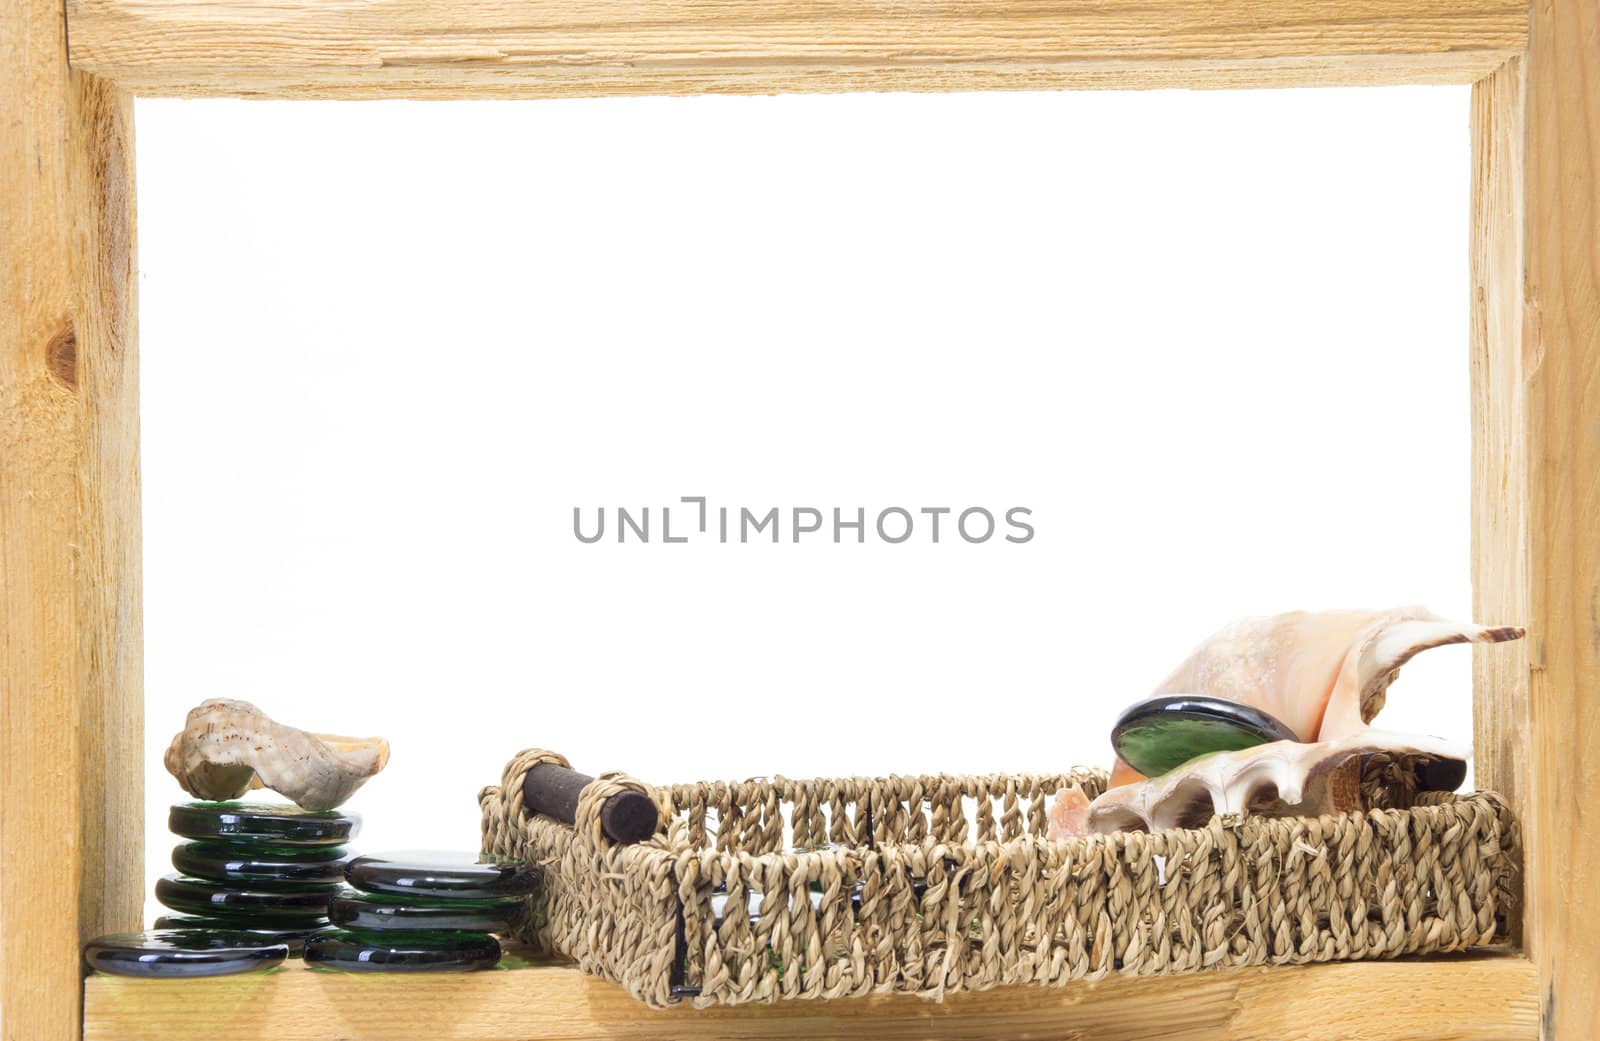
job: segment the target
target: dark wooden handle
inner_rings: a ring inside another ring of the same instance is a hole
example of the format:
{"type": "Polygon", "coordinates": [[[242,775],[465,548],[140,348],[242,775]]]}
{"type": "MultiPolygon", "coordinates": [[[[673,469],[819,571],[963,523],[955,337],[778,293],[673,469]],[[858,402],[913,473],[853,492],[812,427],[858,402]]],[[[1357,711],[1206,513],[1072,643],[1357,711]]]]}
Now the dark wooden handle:
{"type": "MultiPolygon", "coordinates": [[[[528,770],[524,783],[524,805],[527,812],[543,814],[574,826],[579,795],[594,778],[552,763],[540,763],[528,770]]],[[[658,825],[658,809],[654,801],[644,794],[636,791],[623,791],[607,798],[601,806],[600,823],[603,835],[615,844],[629,844],[641,841],[653,835],[658,825]]]]}

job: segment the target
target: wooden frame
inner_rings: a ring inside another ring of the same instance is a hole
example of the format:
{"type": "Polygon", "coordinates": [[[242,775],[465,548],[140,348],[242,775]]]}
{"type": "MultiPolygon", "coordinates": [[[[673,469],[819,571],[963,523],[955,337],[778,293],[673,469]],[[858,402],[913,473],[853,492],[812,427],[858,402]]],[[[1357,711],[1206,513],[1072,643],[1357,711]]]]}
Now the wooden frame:
{"type": "Polygon", "coordinates": [[[0,1034],[7,1041],[158,1037],[415,1037],[864,1035],[1128,1037],[1159,1023],[1206,1037],[1460,1036],[1589,1039],[1600,1035],[1600,950],[1600,832],[1592,831],[1600,780],[1600,154],[1600,7],[1586,0],[1342,0],[904,0],[727,0],[66,0],[0,0],[0,693],[0,938],[0,1034]],[[1473,562],[1477,616],[1527,624],[1529,640],[1478,659],[1474,715],[1479,779],[1512,799],[1525,836],[1525,912],[1515,953],[1410,963],[1352,963],[965,995],[942,1007],[899,998],[814,1006],[647,1014],[611,989],[556,968],[444,981],[351,981],[304,972],[173,985],[81,978],[77,946],[86,935],[137,925],[142,901],[142,725],[137,376],[131,95],[514,97],[651,93],[1172,86],[1220,87],[1473,82],[1473,562]],[[204,996],[217,1021],[192,1022],[185,995],[204,996]]]}

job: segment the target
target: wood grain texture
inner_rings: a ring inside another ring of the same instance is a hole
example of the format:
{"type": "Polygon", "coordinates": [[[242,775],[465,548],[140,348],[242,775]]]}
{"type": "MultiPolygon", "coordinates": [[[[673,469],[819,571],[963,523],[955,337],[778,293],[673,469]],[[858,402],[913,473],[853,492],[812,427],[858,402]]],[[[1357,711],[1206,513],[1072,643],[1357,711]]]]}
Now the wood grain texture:
{"type": "Polygon", "coordinates": [[[940,1005],[905,995],[729,1008],[650,1010],[620,988],[557,965],[453,976],[361,976],[311,971],[297,965],[272,974],[193,981],[148,981],[95,976],[86,981],[85,1041],[438,1041],[509,1041],[607,1038],[613,1041],[752,1041],[826,1037],[878,1041],[1005,1041],[1046,1038],[1098,1041],[1160,1037],[1165,1041],[1307,1041],[1398,1038],[1511,1040],[1535,1037],[1538,1009],[1533,967],[1516,956],[1486,954],[1407,962],[1351,962],[1081,983],[1057,990],[1023,986],[954,995],[940,1005]]]}
{"type": "Polygon", "coordinates": [[[1600,798],[1600,433],[1600,7],[1591,0],[1537,0],[1528,55],[1475,88],[1476,201],[1474,226],[1475,596],[1482,616],[1526,621],[1530,635],[1523,656],[1478,666],[1478,771],[1483,783],[1511,794],[1523,827],[1525,870],[1524,948],[1540,972],[1541,1036],[1552,1041],[1593,1041],[1600,1033],[1600,935],[1589,922],[1600,905],[1600,842],[1593,827],[1600,798]]]}
{"type": "Polygon", "coordinates": [[[107,83],[69,72],[60,0],[11,0],[0,7],[0,405],[0,851],[0,1035],[8,1041],[67,1041],[78,1036],[81,990],[80,938],[137,924],[142,902],[142,667],[131,98],[107,83]]]}
{"type": "Polygon", "coordinates": [[[1525,48],[1527,5],[1516,0],[1092,0],[806,0],[370,0],[68,0],[72,63],[142,95],[333,97],[535,97],[651,94],[1013,89],[1287,86],[1292,84],[1471,83],[1525,48]]]}
{"type": "MultiPolygon", "coordinates": [[[[1473,617],[1528,624],[1529,472],[1524,432],[1528,416],[1522,354],[1523,201],[1522,155],[1524,128],[1522,60],[1518,58],[1474,87],[1472,98],[1473,177],[1471,375],[1473,401],[1472,494],[1473,617]]],[[[1540,642],[1536,630],[1526,639],[1491,648],[1474,647],[1474,767],[1476,784],[1506,796],[1524,823],[1524,843],[1532,837],[1526,829],[1530,787],[1528,751],[1530,650],[1540,642]]],[[[1521,937],[1519,921],[1512,923],[1513,934],[1521,937]]]]}

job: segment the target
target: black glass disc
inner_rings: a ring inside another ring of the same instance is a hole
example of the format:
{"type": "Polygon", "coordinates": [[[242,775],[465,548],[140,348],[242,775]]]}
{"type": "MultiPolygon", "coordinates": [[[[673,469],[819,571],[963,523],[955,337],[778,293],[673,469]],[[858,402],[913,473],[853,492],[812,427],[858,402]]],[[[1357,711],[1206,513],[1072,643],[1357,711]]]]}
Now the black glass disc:
{"type": "Polygon", "coordinates": [[[330,900],[329,916],[334,924],[351,930],[402,931],[441,930],[475,932],[504,932],[509,930],[521,913],[521,900],[455,900],[433,897],[419,899],[388,894],[370,894],[347,890],[330,900]]]}
{"type": "Polygon", "coordinates": [[[177,929],[106,935],[90,940],[84,948],[84,960],[95,970],[118,975],[154,978],[179,978],[223,975],[268,969],[281,964],[288,955],[287,945],[250,934],[229,931],[177,929]]]}
{"type": "Polygon", "coordinates": [[[1414,764],[1413,771],[1417,779],[1419,790],[1453,792],[1464,782],[1466,773],[1466,760],[1450,758],[1422,758],[1414,764]]]}
{"type": "Polygon", "coordinates": [[[262,916],[277,919],[304,919],[325,917],[332,890],[328,887],[294,890],[241,889],[230,884],[176,875],[167,875],[158,880],[154,889],[156,897],[163,905],[176,911],[207,916],[244,917],[262,916]]]}
{"type": "Polygon", "coordinates": [[[277,849],[237,845],[232,843],[195,841],[174,847],[171,864],[180,872],[191,877],[232,883],[257,884],[269,888],[307,884],[333,885],[343,881],[344,846],[281,847],[277,849]]]}
{"type": "Polygon", "coordinates": [[[298,956],[306,939],[330,928],[330,923],[325,919],[280,922],[239,917],[230,918],[172,913],[157,918],[152,928],[159,930],[198,930],[247,934],[261,942],[281,942],[287,946],[291,957],[298,956]]]}
{"type": "Polygon", "coordinates": [[[307,964],[350,971],[406,972],[469,971],[492,968],[500,959],[501,949],[498,940],[486,934],[466,932],[388,933],[358,933],[335,930],[308,940],[303,953],[307,964]]]}
{"type": "Polygon", "coordinates": [[[336,845],[347,843],[360,829],[359,815],[332,811],[316,812],[289,805],[230,802],[196,802],[171,806],[168,829],[181,837],[193,839],[220,839],[273,846],[336,845]]]}
{"type": "Polygon", "coordinates": [[[472,853],[421,852],[410,851],[356,857],[346,867],[346,880],[356,889],[368,892],[416,896],[467,899],[486,899],[523,896],[532,892],[537,882],[538,869],[517,861],[498,861],[472,853]]]}
{"type": "Polygon", "coordinates": [[[1229,699],[1198,695],[1166,695],[1139,702],[1125,711],[1113,727],[1111,741],[1118,755],[1134,769],[1150,777],[1159,776],[1199,756],[1220,751],[1232,751],[1281,740],[1298,740],[1293,731],[1270,714],[1229,699]]]}

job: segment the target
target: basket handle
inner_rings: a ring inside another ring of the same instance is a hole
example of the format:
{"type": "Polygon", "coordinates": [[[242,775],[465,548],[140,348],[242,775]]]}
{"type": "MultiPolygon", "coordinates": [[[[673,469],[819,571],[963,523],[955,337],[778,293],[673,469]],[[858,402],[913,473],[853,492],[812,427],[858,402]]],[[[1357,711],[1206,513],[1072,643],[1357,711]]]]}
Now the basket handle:
{"type": "Polygon", "coordinates": [[[617,845],[631,844],[647,839],[655,833],[659,824],[659,809],[652,790],[642,782],[619,772],[606,773],[597,778],[574,771],[565,757],[556,753],[535,749],[520,754],[514,762],[525,769],[521,783],[524,812],[544,814],[571,826],[597,846],[604,840],[617,845]]]}
{"type": "Polygon", "coordinates": [[[646,840],[655,834],[660,818],[653,791],[644,783],[621,772],[609,772],[591,779],[579,774],[574,775],[585,781],[578,795],[573,824],[577,834],[598,848],[604,839],[615,845],[626,845],[646,840]]]}

